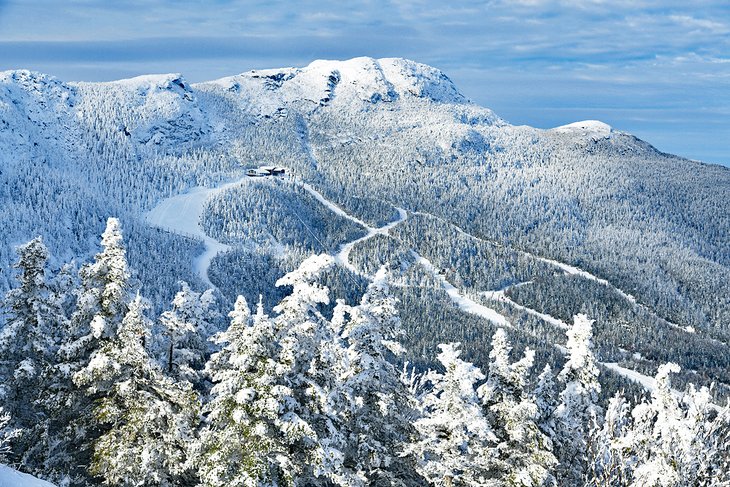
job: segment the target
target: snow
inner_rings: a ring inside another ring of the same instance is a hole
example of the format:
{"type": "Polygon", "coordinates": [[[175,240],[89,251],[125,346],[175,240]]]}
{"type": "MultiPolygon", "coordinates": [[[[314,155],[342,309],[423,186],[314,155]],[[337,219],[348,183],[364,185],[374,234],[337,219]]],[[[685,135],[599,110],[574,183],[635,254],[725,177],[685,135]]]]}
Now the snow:
{"type": "Polygon", "coordinates": [[[365,227],[369,232],[373,228],[363,221],[347,213],[334,203],[327,199],[310,185],[306,183],[302,183],[302,187],[313,196],[322,204],[328,208],[329,210],[338,215],[354,222],[361,226],[365,227]]]}
{"type": "Polygon", "coordinates": [[[145,215],[145,220],[151,225],[175,233],[202,240],[205,246],[205,251],[194,261],[194,268],[206,285],[210,287],[215,287],[207,276],[211,261],[219,254],[231,250],[229,246],[207,235],[201,225],[201,217],[207,200],[217,194],[242,183],[248,176],[243,177],[214,188],[196,187],[186,192],[163,200],[145,215]]]}
{"type": "Polygon", "coordinates": [[[444,289],[455,305],[463,311],[486,319],[498,326],[511,327],[511,325],[505,317],[494,310],[478,303],[463,294],[455,287],[442,275],[438,271],[430,261],[413,251],[411,251],[416,261],[420,264],[439,281],[440,281],[444,289]]]}
{"type": "Polygon", "coordinates": [[[574,266],[550,259],[536,256],[529,254],[539,260],[559,268],[566,274],[571,275],[578,275],[586,279],[591,280],[608,287],[614,290],[625,299],[634,304],[637,304],[636,298],[614,286],[608,281],[598,277],[586,271],[574,266]]]}
{"type": "Polygon", "coordinates": [[[38,479],[30,475],[19,472],[7,466],[0,464],[0,487],[55,487],[54,484],[38,479]]]}
{"type": "Polygon", "coordinates": [[[556,132],[565,133],[580,133],[588,135],[597,135],[608,136],[613,130],[611,126],[603,122],[595,120],[588,120],[571,123],[551,129],[556,132]]]}
{"type": "Polygon", "coordinates": [[[655,379],[630,369],[619,366],[616,362],[603,362],[602,365],[627,378],[641,385],[649,391],[654,391],[657,386],[655,379]]]}
{"type": "Polygon", "coordinates": [[[367,231],[366,235],[350,242],[343,244],[338,252],[334,257],[336,262],[356,274],[361,275],[363,274],[349,262],[349,255],[355,245],[370,239],[377,235],[385,235],[393,228],[407,219],[407,211],[401,208],[396,208],[399,214],[398,218],[387,224],[381,227],[377,228],[372,227],[363,221],[347,213],[341,208],[326,198],[320,193],[308,184],[304,183],[301,185],[322,204],[335,214],[348,219],[364,227],[367,231]]]}
{"type": "MultiPolygon", "coordinates": [[[[568,329],[569,327],[566,323],[561,320],[528,307],[519,304],[512,300],[505,294],[504,290],[499,291],[491,291],[480,293],[485,297],[493,300],[503,302],[517,309],[537,317],[554,326],[561,329],[568,329]]],[[[511,287],[518,287],[528,283],[521,283],[511,287]]]]}

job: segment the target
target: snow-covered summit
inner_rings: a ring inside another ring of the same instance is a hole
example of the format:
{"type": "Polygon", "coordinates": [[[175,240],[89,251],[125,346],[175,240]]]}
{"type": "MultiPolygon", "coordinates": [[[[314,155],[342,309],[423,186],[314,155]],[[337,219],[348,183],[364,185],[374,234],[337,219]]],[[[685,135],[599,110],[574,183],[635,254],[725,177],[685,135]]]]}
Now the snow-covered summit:
{"type": "Polygon", "coordinates": [[[249,96],[258,91],[264,91],[269,98],[279,98],[282,103],[306,101],[322,105],[344,102],[364,102],[368,103],[393,102],[403,98],[424,98],[437,103],[465,104],[470,102],[456,88],[449,78],[438,69],[408,60],[397,58],[376,59],[367,57],[361,57],[343,61],[317,60],[302,68],[291,68],[256,70],[200,85],[216,85],[235,92],[241,92],[249,96]]]}
{"type": "Polygon", "coordinates": [[[580,133],[593,135],[608,136],[613,130],[611,126],[603,122],[596,120],[585,120],[560,126],[552,129],[553,131],[563,133],[580,133]]]}

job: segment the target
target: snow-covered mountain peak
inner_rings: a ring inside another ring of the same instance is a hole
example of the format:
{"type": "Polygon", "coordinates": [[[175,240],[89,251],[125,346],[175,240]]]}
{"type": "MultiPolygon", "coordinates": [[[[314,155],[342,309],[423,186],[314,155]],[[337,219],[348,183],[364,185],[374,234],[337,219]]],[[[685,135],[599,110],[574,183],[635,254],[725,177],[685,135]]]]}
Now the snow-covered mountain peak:
{"type": "Polygon", "coordinates": [[[610,135],[613,130],[611,126],[603,122],[596,120],[586,120],[584,121],[580,121],[557,127],[551,130],[562,133],[580,133],[588,135],[593,135],[606,136],[610,135]]]}
{"type": "Polygon", "coordinates": [[[251,106],[259,106],[262,114],[272,114],[291,103],[303,103],[318,106],[338,105],[351,108],[395,102],[404,99],[422,98],[435,103],[458,104],[470,104],[467,98],[460,93],[446,75],[437,69],[408,60],[397,58],[376,59],[368,57],[360,57],[347,60],[317,60],[302,68],[288,68],[257,70],[195,86],[200,88],[217,87],[237,94],[251,106]],[[265,103],[258,101],[263,98],[267,99],[265,103]]]}
{"type": "Polygon", "coordinates": [[[195,91],[179,73],[148,75],[104,83],[80,83],[74,84],[83,95],[83,101],[78,108],[79,117],[90,121],[101,111],[106,112],[105,117],[109,120],[115,120],[120,132],[144,144],[160,145],[163,141],[194,141],[209,130],[208,123],[197,99],[195,91]]]}
{"type": "Polygon", "coordinates": [[[192,92],[190,86],[180,73],[170,73],[166,74],[155,74],[143,75],[126,79],[123,79],[99,84],[104,84],[116,86],[126,89],[145,91],[162,91],[166,90],[182,92],[192,92]]]}

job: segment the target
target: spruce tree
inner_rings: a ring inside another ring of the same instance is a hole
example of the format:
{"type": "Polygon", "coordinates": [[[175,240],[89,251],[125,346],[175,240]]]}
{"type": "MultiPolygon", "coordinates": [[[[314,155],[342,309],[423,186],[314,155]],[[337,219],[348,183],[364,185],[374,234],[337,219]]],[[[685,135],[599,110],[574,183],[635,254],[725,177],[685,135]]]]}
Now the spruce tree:
{"type": "Polygon", "coordinates": [[[437,358],[444,369],[443,374],[431,370],[423,379],[429,390],[421,397],[422,415],[414,424],[419,436],[409,447],[407,451],[417,456],[419,473],[432,485],[439,487],[480,487],[501,485],[495,468],[498,452],[495,448],[498,440],[483,413],[482,406],[475,389],[478,383],[484,379],[483,373],[474,365],[459,358],[461,352],[458,343],[438,345],[441,350],[437,358]]]}
{"type": "Polygon", "coordinates": [[[600,386],[598,381],[599,369],[592,348],[592,321],[582,314],[574,316],[574,324],[567,331],[567,341],[568,359],[558,377],[564,385],[559,397],[560,401],[555,413],[556,425],[555,449],[559,464],[557,470],[558,483],[568,485],[580,485],[587,477],[590,431],[597,426],[602,414],[598,401],[600,386]]]}
{"type": "Polygon", "coordinates": [[[484,407],[487,420],[490,424],[497,439],[497,467],[501,472],[500,476],[505,485],[510,487],[525,486],[537,487],[556,484],[551,470],[557,462],[552,452],[551,440],[539,430],[537,423],[538,417],[538,408],[533,398],[524,391],[528,381],[528,374],[534,359],[534,351],[527,349],[523,358],[515,363],[510,363],[511,346],[504,330],[500,328],[494,334],[490,353],[489,374],[486,383],[479,387],[478,394],[484,407]]]}
{"type": "Polygon", "coordinates": [[[202,373],[208,354],[209,348],[206,342],[206,338],[211,330],[208,320],[210,310],[212,294],[207,292],[202,294],[193,291],[185,281],[180,281],[181,289],[175,296],[172,302],[172,309],[163,313],[161,317],[161,321],[164,327],[167,341],[164,360],[166,373],[172,377],[182,381],[188,381],[199,387],[202,378],[202,373]]]}
{"type": "Polygon", "coordinates": [[[280,348],[277,358],[277,366],[282,373],[279,384],[281,410],[276,425],[287,447],[286,460],[293,466],[298,485],[320,484],[326,480],[342,485],[348,483],[348,474],[343,467],[343,451],[345,440],[337,409],[332,407],[338,393],[338,379],[342,371],[341,358],[346,354],[332,323],[321,314],[318,306],[329,304],[329,289],[318,282],[323,272],[334,266],[334,259],[327,255],[316,255],[305,260],[300,266],[277,281],[276,286],[292,286],[292,292],[273,309],[278,314],[274,319],[280,348]]]}
{"type": "MultiPolygon", "coordinates": [[[[345,457],[345,465],[356,474],[356,478],[364,478],[362,485],[405,485],[422,482],[415,471],[415,460],[412,455],[404,454],[404,447],[412,438],[415,433],[412,426],[416,413],[411,407],[413,399],[390,358],[400,355],[405,351],[398,342],[402,334],[401,325],[395,299],[390,295],[387,270],[384,266],[375,276],[357,307],[349,308],[338,302],[338,310],[350,313],[351,319],[343,320],[344,326],[343,335],[347,342],[347,368],[342,386],[346,419],[345,426],[348,444],[345,457]]],[[[340,320],[332,318],[335,323],[340,320]]]]}
{"type": "Polygon", "coordinates": [[[94,392],[95,388],[74,383],[74,376],[88,366],[93,354],[115,338],[119,327],[128,310],[130,298],[130,277],[120,224],[116,218],[109,218],[101,240],[102,251],[96,255],[94,261],[83,266],[79,272],[81,286],[77,293],[75,310],[68,322],[65,338],[57,353],[51,386],[43,392],[41,400],[48,415],[52,420],[44,439],[46,454],[43,469],[45,475],[58,483],[82,486],[88,484],[89,480],[86,468],[90,464],[94,442],[104,432],[93,426],[92,402],[100,397],[94,392]]]}
{"type": "Polygon", "coordinates": [[[46,276],[49,253],[40,236],[17,248],[19,260],[14,267],[20,271],[17,277],[19,285],[8,292],[5,303],[9,313],[5,325],[0,332],[0,397],[14,427],[23,432],[14,437],[16,455],[13,460],[20,462],[27,469],[33,470],[37,467],[36,448],[47,426],[47,417],[39,402],[41,393],[50,386],[50,369],[55,365],[55,355],[58,345],[53,339],[59,335],[59,329],[65,325],[65,316],[55,300],[46,276]]]}
{"type": "Polygon", "coordinates": [[[275,485],[287,485],[292,481],[287,472],[289,465],[279,463],[278,453],[286,448],[276,428],[280,406],[274,357],[277,350],[273,322],[264,312],[260,301],[253,321],[245,299],[239,295],[232,312],[228,315],[231,319],[229,329],[214,336],[214,341],[224,347],[218,352],[213,354],[206,367],[214,385],[211,391],[211,401],[206,406],[207,417],[199,442],[194,448],[201,485],[208,487],[275,485]]]}
{"type": "Polygon", "coordinates": [[[90,428],[105,432],[94,441],[90,473],[103,480],[103,485],[130,487],[154,486],[167,487],[178,486],[186,476],[187,445],[193,438],[197,422],[198,400],[190,384],[182,384],[165,377],[153,363],[144,346],[145,341],[150,332],[150,320],[143,315],[147,306],[139,295],[131,303],[115,337],[104,343],[102,347],[94,352],[87,366],[75,374],[74,382],[95,397],[90,428]]]}

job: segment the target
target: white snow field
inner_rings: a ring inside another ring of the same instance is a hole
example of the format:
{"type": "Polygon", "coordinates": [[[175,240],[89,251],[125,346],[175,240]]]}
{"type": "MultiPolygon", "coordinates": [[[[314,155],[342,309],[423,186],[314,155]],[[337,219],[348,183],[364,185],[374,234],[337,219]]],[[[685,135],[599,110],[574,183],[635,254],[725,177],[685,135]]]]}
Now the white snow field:
{"type": "Polygon", "coordinates": [[[593,135],[608,136],[613,130],[611,126],[603,122],[596,120],[586,120],[568,124],[551,129],[556,132],[565,133],[580,133],[588,135],[593,135]]]}
{"type": "Polygon", "coordinates": [[[55,487],[55,485],[37,478],[30,475],[19,472],[7,466],[0,464],[0,487],[55,487]]]}
{"type": "Polygon", "coordinates": [[[213,188],[196,187],[186,192],[163,200],[144,216],[148,224],[162,229],[202,240],[205,246],[205,250],[193,263],[195,269],[204,283],[210,287],[214,287],[208,276],[208,269],[213,258],[220,253],[230,251],[230,246],[208,236],[200,225],[200,220],[206,201],[211,197],[219,193],[242,183],[248,176],[245,176],[213,188]]]}

